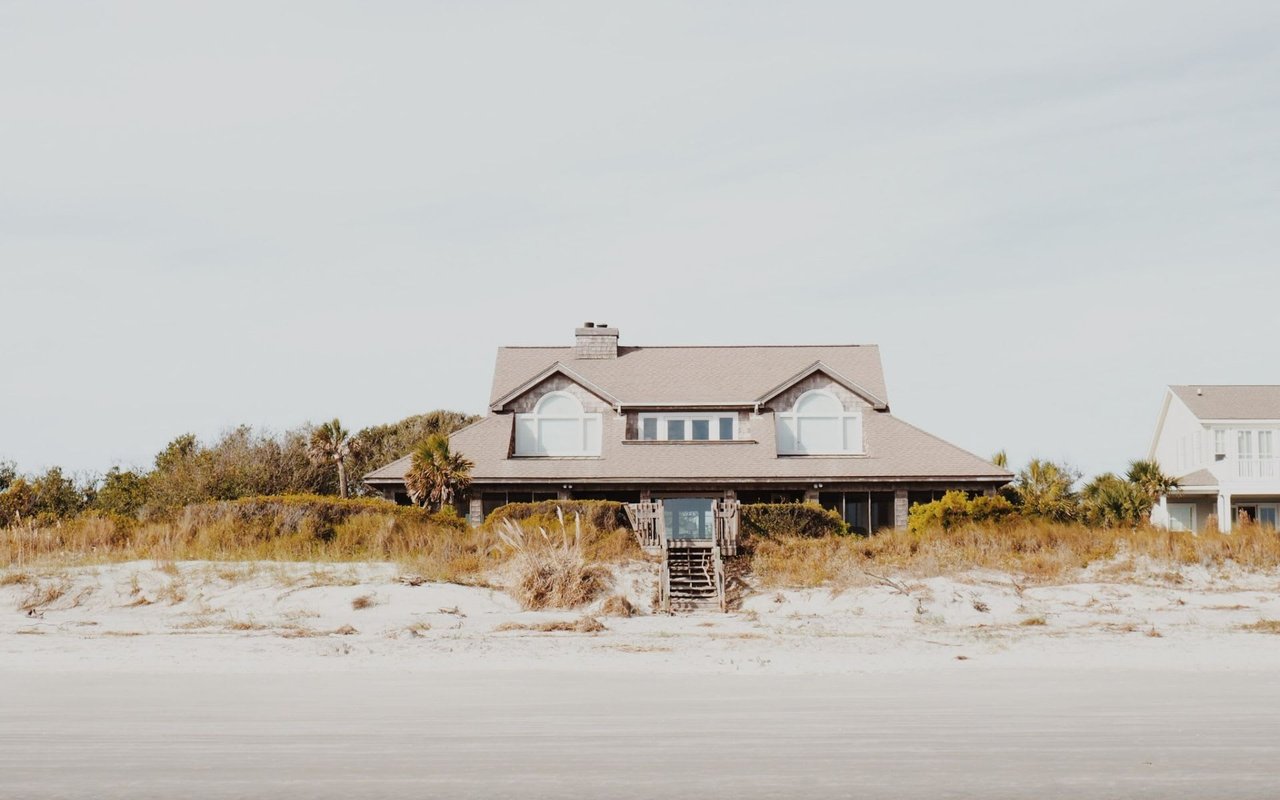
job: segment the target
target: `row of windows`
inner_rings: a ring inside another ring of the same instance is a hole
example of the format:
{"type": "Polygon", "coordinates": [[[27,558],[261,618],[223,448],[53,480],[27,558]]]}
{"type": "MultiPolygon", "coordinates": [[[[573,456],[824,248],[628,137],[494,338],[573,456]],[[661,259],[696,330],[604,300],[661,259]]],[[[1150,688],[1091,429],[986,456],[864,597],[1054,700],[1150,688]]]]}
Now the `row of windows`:
{"type": "MultiPolygon", "coordinates": [[[[602,417],[601,413],[587,413],[576,397],[564,392],[550,392],[541,398],[532,412],[515,414],[515,454],[523,456],[593,456],[601,453],[602,417]]],[[[839,399],[826,391],[815,390],[803,394],[791,409],[775,413],[778,453],[784,455],[854,454],[863,452],[861,413],[846,410],[839,399]]],[[[731,414],[664,413],[639,415],[638,437],[645,441],[730,441],[738,438],[737,415],[731,414]]]]}
{"type": "Polygon", "coordinates": [[[642,414],[639,419],[639,439],[646,441],[730,441],[736,439],[736,415],[642,414]]]}

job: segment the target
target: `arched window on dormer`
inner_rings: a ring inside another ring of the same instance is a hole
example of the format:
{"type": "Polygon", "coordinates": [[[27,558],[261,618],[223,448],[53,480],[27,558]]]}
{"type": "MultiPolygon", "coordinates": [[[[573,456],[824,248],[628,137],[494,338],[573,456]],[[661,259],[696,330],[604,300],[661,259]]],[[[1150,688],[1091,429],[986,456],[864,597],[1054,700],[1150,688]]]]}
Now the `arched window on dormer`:
{"type": "Polygon", "coordinates": [[[533,412],[515,414],[515,454],[519,456],[591,456],[600,454],[602,415],[598,413],[586,413],[580,401],[570,393],[562,391],[552,391],[540,398],[533,412]]]}
{"type": "Polygon", "coordinates": [[[776,412],[777,443],[779,455],[855,454],[863,453],[861,412],[847,411],[836,395],[824,390],[811,390],[801,395],[790,410],[776,412]]]}

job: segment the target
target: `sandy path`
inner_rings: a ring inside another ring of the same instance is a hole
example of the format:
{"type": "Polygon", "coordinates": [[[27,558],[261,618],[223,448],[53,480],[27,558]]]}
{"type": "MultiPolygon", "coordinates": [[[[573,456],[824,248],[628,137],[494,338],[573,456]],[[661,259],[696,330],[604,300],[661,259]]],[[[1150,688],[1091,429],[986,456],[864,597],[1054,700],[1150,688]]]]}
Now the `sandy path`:
{"type": "Polygon", "coordinates": [[[463,798],[846,797],[1158,797],[1273,798],[1280,783],[1280,683],[1273,672],[1008,670],[975,666],[974,670],[836,676],[517,673],[406,675],[392,671],[283,674],[134,674],[123,672],[28,674],[9,667],[0,672],[0,796],[40,798],[437,797],[463,798]]]}

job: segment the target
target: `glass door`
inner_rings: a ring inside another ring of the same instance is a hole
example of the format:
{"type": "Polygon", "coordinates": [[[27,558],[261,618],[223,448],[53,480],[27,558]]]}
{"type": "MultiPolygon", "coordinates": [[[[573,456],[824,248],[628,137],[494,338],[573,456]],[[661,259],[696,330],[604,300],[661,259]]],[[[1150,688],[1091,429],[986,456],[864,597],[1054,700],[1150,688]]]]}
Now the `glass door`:
{"type": "Polygon", "coordinates": [[[1259,506],[1258,511],[1258,521],[1260,525],[1273,529],[1277,528],[1277,506],[1259,506]]]}
{"type": "Polygon", "coordinates": [[[662,501],[665,525],[668,539],[677,540],[711,540],[714,532],[713,499],[709,498],[667,498],[662,501]]]}

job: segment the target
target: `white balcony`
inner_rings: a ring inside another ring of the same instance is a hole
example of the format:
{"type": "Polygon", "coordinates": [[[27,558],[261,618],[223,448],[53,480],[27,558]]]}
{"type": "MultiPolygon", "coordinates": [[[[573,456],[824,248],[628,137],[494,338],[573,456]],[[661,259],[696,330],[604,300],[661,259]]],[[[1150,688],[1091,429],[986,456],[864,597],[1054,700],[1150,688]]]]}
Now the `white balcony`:
{"type": "Polygon", "coordinates": [[[1237,477],[1243,479],[1273,479],[1280,475],[1280,459],[1270,458],[1241,458],[1236,461],[1237,477]]]}

